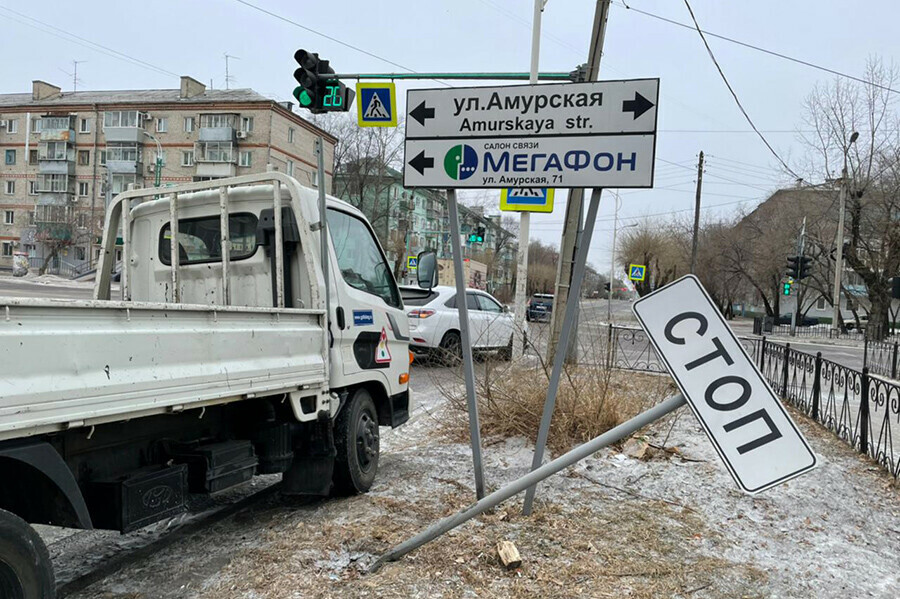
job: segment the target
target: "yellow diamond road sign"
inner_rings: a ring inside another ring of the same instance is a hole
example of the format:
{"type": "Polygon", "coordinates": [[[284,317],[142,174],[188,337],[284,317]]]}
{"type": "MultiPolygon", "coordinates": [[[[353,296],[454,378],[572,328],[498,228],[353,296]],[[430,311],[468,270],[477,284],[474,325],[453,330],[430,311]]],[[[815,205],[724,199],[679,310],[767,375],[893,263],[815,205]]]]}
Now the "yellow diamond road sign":
{"type": "Polygon", "coordinates": [[[539,212],[550,213],[553,211],[554,189],[546,188],[538,188],[534,189],[526,188],[519,189],[515,188],[502,188],[501,193],[500,210],[505,211],[528,212],[539,212]]]}
{"type": "Polygon", "coordinates": [[[362,127],[397,127],[396,91],[394,82],[358,82],[356,86],[357,100],[358,125],[362,127]]]}

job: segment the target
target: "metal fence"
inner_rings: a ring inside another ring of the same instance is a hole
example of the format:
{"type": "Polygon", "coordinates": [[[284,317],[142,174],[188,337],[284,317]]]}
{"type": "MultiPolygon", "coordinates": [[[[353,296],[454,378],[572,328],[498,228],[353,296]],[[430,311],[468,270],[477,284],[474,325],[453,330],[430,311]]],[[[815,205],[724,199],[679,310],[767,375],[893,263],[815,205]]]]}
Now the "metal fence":
{"type": "MultiPolygon", "coordinates": [[[[868,364],[859,371],[823,358],[821,352],[814,354],[794,350],[789,344],[776,343],[764,337],[739,339],[747,354],[756,364],[777,395],[834,433],[857,451],[873,458],[896,478],[900,478],[900,448],[894,451],[893,436],[900,438],[900,384],[873,375],[896,376],[898,344],[894,342],[871,343],[866,347],[868,364]]],[[[666,368],[642,329],[609,325],[606,332],[608,341],[607,366],[619,369],[666,373],[666,368]]]]}

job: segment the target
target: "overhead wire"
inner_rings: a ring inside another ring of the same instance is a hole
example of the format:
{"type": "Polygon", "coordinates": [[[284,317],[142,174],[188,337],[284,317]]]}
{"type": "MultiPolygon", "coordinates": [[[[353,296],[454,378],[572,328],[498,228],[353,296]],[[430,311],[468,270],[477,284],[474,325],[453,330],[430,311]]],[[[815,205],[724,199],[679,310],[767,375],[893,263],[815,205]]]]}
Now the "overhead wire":
{"type": "Polygon", "coordinates": [[[732,96],[735,102],[749,124],[770,151],[784,167],[787,171],[796,177],[799,177],[787,164],[774,149],[763,134],[759,130],[751,118],[742,104],[737,94],[729,82],[713,52],[696,18],[688,0],[683,0],[686,6],[697,31],[709,55],[719,74],[732,96]]]}

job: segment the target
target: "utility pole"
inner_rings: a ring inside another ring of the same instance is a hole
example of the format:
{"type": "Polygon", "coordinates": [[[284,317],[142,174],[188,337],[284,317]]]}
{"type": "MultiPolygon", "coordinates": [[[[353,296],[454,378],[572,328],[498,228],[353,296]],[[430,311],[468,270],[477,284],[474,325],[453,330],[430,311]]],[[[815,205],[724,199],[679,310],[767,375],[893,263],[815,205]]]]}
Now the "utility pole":
{"type": "Polygon", "coordinates": [[[694,274],[696,271],[696,265],[698,250],[698,240],[699,232],[700,212],[702,183],[702,179],[704,160],[704,154],[702,149],[699,154],[697,182],[695,201],[695,208],[693,228],[692,247],[690,269],[690,273],[694,274]]]}
{"type": "Polygon", "coordinates": [[[848,145],[844,151],[844,160],[841,179],[839,206],[839,217],[836,240],[836,255],[833,297],[833,309],[832,330],[840,334],[841,313],[840,306],[841,284],[843,264],[844,223],[848,173],[847,168],[847,158],[850,147],[859,138],[859,133],[855,131],[851,134],[848,145]]]}
{"type": "MultiPolygon", "coordinates": [[[[583,189],[570,189],[568,196],[562,236],[560,246],[560,257],[555,285],[554,304],[551,314],[550,335],[548,354],[548,363],[552,363],[560,335],[570,286],[578,232],[581,222],[581,213],[583,201],[583,189]]],[[[596,5],[587,66],[587,81],[596,81],[598,77],[609,10],[610,0],[597,0],[596,5]]]]}
{"type": "MultiPolygon", "coordinates": [[[[512,354],[513,358],[520,358],[524,353],[524,334],[518,334],[525,330],[525,313],[528,271],[528,248],[530,240],[530,212],[520,212],[519,239],[517,258],[517,272],[514,305],[514,322],[515,320],[512,354]]],[[[534,0],[532,43],[529,84],[534,85],[538,83],[538,75],[541,21],[544,4],[544,0],[534,0]]]]}

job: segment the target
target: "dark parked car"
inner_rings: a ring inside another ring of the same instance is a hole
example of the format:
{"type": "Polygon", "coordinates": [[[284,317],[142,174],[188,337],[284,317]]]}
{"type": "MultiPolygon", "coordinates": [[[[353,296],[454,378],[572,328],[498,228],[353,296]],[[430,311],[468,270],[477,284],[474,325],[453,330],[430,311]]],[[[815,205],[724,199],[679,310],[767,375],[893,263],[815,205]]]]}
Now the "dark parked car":
{"type": "MultiPolygon", "coordinates": [[[[813,326],[819,324],[819,319],[814,317],[809,317],[805,316],[800,319],[802,320],[797,322],[797,326],[813,326]]],[[[791,323],[792,313],[788,313],[779,316],[776,320],[776,325],[790,325],[791,323]]]]}
{"type": "Polygon", "coordinates": [[[554,297],[552,294],[536,293],[530,299],[526,307],[526,321],[549,321],[552,313],[554,297]]]}

